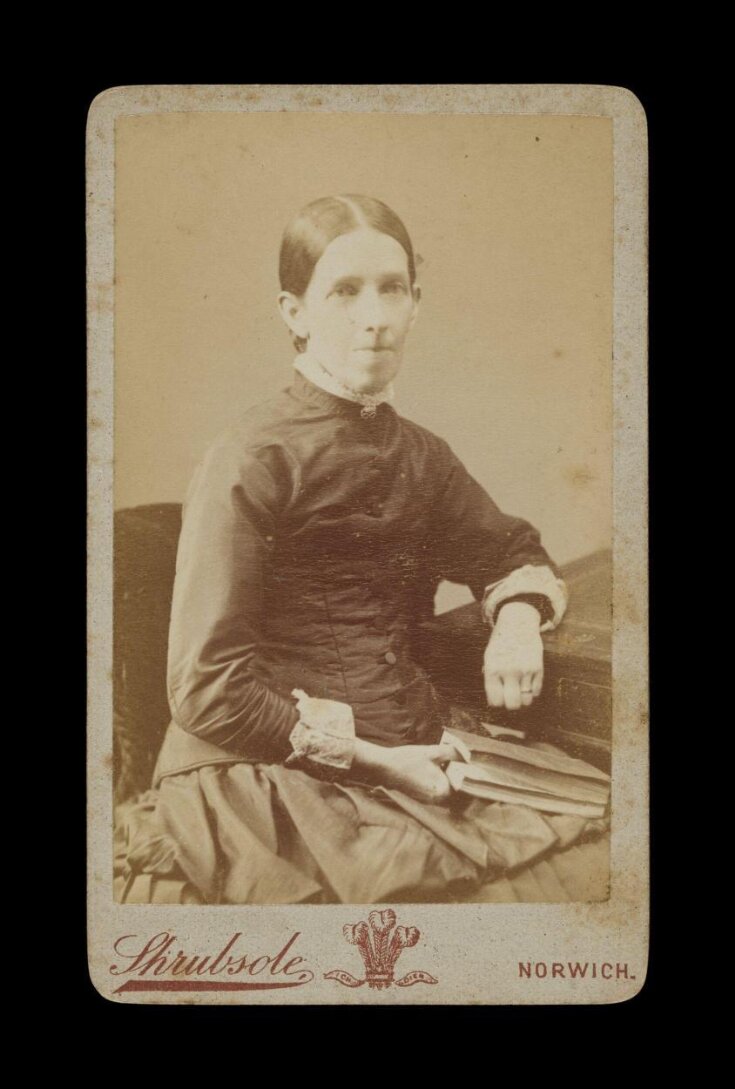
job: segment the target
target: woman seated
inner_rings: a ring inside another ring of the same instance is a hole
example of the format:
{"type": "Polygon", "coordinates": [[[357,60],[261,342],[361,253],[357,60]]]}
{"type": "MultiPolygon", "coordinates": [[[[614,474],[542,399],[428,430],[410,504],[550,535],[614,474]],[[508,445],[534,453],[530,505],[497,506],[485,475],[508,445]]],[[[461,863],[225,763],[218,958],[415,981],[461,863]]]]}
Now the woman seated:
{"type": "Polygon", "coordinates": [[[317,199],[288,225],[281,245],[279,308],[297,349],[293,382],[283,393],[249,411],[211,446],[194,476],[184,503],[169,638],[168,689],[171,718],[150,791],[136,808],[127,849],[127,873],[179,874],[206,903],[364,902],[450,899],[583,833],[591,825],[518,806],[455,794],[445,769],[467,755],[451,736],[452,712],[412,656],[412,628],[426,614],[439,579],[465,583],[481,603],[489,637],[483,663],[488,706],[519,710],[539,697],[543,676],[542,632],[558,625],[566,608],[566,588],[531,524],[503,513],[463,466],[444,440],[399,415],[391,405],[395,379],[420,302],[412,243],[401,220],[380,200],[354,195],[317,199]]]}

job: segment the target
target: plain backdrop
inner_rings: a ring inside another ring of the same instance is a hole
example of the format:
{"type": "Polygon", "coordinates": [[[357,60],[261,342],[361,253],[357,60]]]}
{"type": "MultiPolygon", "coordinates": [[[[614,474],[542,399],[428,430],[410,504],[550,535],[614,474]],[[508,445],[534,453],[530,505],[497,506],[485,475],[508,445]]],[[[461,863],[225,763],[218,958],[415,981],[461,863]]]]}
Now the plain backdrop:
{"type": "MultiPolygon", "coordinates": [[[[327,194],[357,192],[382,198],[404,219],[418,254],[423,300],[397,383],[396,410],[444,437],[501,507],[536,524],[548,551],[560,564],[611,544],[612,443],[612,121],[596,117],[192,112],[120,117],[116,123],[115,208],[115,507],[182,500],[191,474],[208,443],[244,410],[288,384],[294,352],[276,307],[278,250],[284,225],[305,203],[327,194]]],[[[469,591],[441,588],[438,609],[470,599],[469,591]]]]}

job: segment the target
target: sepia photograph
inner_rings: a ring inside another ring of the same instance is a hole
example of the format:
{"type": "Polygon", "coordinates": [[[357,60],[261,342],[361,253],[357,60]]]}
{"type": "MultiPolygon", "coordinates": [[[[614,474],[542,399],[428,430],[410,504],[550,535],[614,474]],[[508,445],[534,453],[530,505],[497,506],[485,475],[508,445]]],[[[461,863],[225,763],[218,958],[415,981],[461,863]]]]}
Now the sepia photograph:
{"type": "MultiPolygon", "coordinates": [[[[637,99],[620,88],[536,89],[537,106],[512,88],[116,87],[94,102],[88,132],[92,430],[101,437],[99,490],[92,472],[90,530],[109,593],[93,617],[109,634],[109,686],[91,690],[91,746],[108,755],[109,775],[93,784],[104,819],[91,819],[92,859],[116,911],[165,909],[169,923],[151,930],[165,935],[216,908],[308,908],[351,905],[369,921],[344,937],[363,952],[371,989],[394,979],[378,954],[404,905],[519,913],[528,905],[584,905],[601,912],[610,901],[618,805],[645,820],[645,725],[627,710],[645,699],[644,604],[635,618],[615,607],[645,585],[643,490],[616,491],[618,349],[622,246],[644,254],[644,240],[618,221],[621,156],[617,113],[645,126],[637,99]],[[622,506],[632,520],[633,559],[622,576],[618,515],[622,506]]],[[[629,344],[642,353],[640,294],[634,301],[629,344]]],[[[643,388],[642,357],[628,351],[629,389],[643,388]]],[[[640,910],[644,871],[621,876],[640,910]]],[[[392,940],[410,948],[415,927],[398,927],[392,940]]]]}

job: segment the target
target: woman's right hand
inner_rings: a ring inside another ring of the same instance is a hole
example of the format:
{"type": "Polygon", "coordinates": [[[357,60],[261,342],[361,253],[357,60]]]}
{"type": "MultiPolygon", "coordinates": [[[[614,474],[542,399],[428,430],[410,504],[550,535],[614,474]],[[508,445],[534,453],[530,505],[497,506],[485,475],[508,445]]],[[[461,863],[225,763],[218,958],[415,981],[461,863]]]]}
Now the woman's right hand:
{"type": "Polygon", "coordinates": [[[369,782],[400,790],[423,803],[440,804],[449,798],[453,789],[443,768],[450,761],[463,759],[453,744],[417,745],[386,747],[357,739],[353,768],[364,773],[369,782]]]}

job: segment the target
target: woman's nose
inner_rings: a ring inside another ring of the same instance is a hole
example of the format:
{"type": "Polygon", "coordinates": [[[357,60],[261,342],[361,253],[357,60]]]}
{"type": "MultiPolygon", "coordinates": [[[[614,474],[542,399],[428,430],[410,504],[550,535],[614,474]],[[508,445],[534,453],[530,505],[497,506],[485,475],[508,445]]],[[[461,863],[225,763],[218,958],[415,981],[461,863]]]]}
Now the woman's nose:
{"type": "Polygon", "coordinates": [[[385,328],[388,324],[387,313],[383,299],[377,291],[363,293],[358,310],[358,320],[365,329],[378,330],[385,328]]]}

